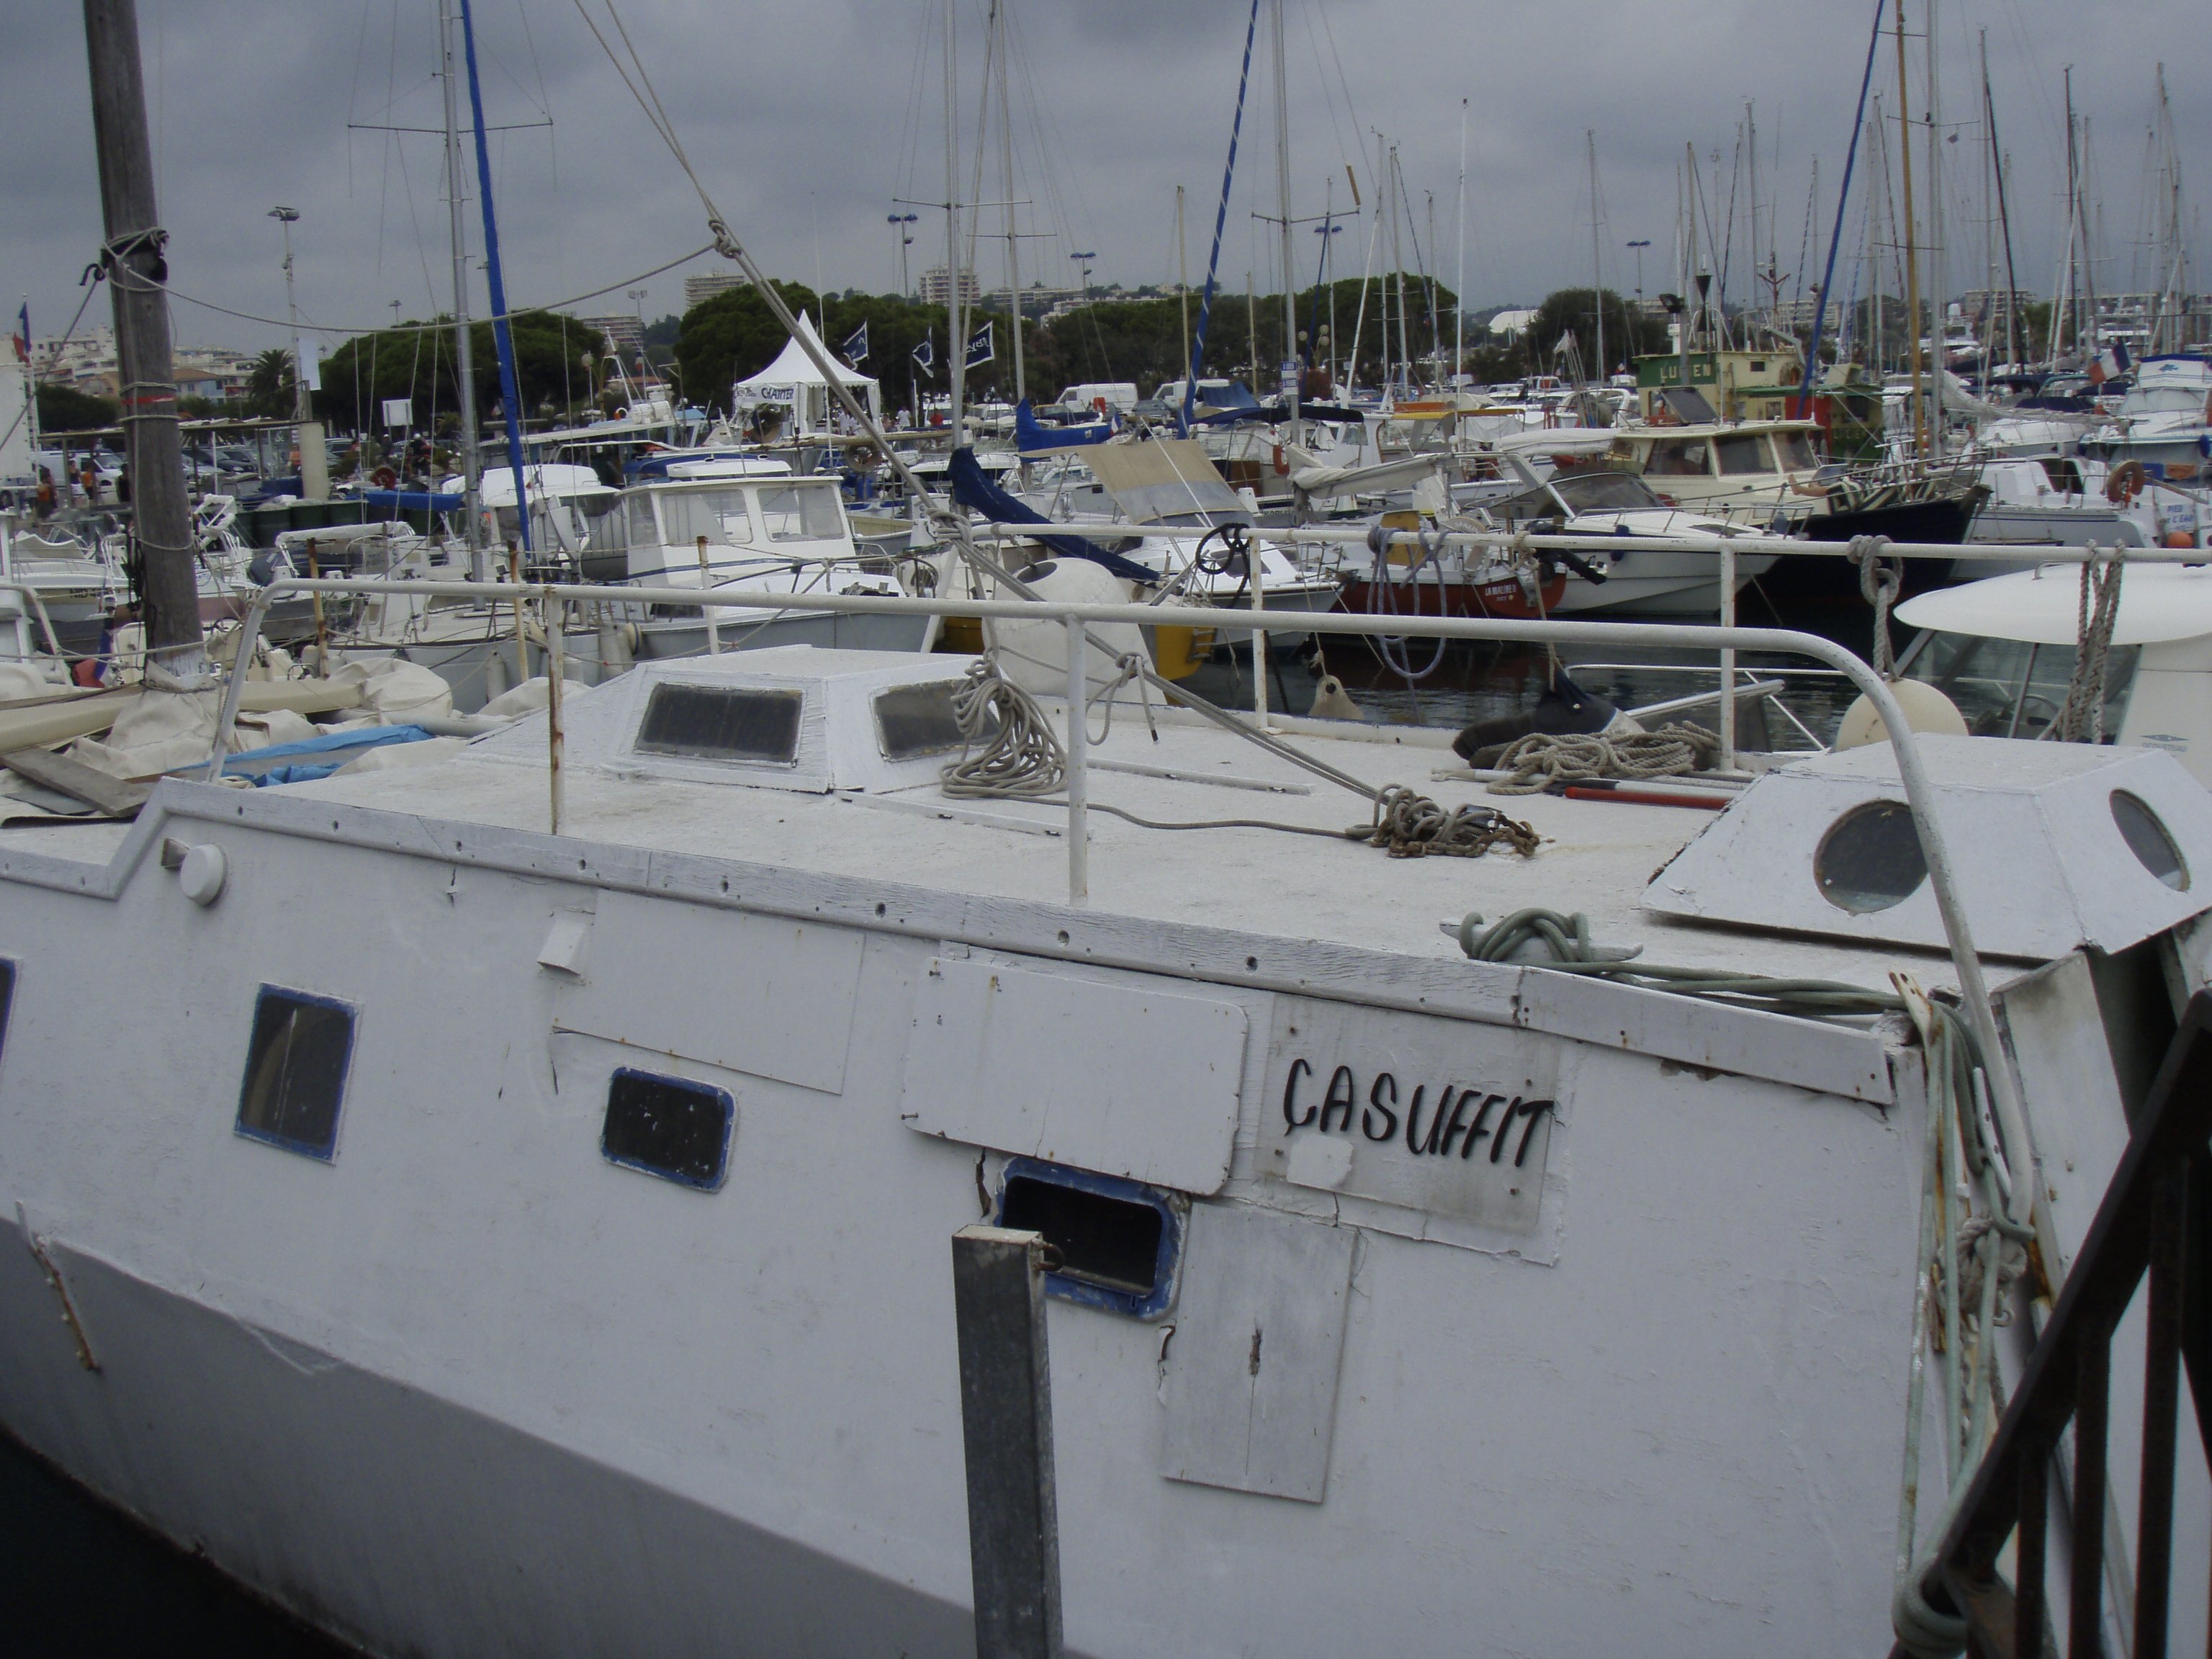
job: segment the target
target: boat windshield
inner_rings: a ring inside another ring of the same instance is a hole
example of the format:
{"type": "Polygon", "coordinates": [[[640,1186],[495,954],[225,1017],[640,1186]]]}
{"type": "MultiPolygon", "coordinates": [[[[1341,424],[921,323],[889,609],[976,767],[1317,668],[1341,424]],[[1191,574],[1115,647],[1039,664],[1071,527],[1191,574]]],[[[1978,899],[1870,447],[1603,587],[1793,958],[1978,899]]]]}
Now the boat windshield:
{"type": "Polygon", "coordinates": [[[762,521],[770,540],[776,542],[842,540],[845,528],[835,486],[827,483],[763,488],[757,492],[762,521]]]}
{"type": "Polygon", "coordinates": [[[1725,475],[1759,474],[1771,471],[1764,434],[1723,434],[1715,441],[1720,472],[1725,475]]]}
{"type": "MultiPolygon", "coordinates": [[[[2042,644],[1946,632],[1929,632],[1915,641],[1902,666],[1905,677],[1928,684],[1944,693],[1959,708],[1972,735],[2032,738],[2042,736],[2063,708],[2077,656],[2072,644],[2042,644]]],[[[2140,647],[2112,647],[2106,673],[2103,729],[2109,741],[2116,737],[2122,721],[2140,647]]]]}
{"type": "Polygon", "coordinates": [[[754,538],[744,490],[738,489],[662,490],[658,495],[665,543],[672,546],[695,546],[701,537],[713,545],[749,546],[754,538]]]}
{"type": "Polygon", "coordinates": [[[1779,431],[1772,436],[1782,469],[1791,471],[1815,469],[1820,464],[1808,434],[1802,431],[1779,431]]]}
{"type": "Polygon", "coordinates": [[[1633,475],[1611,471],[1556,476],[1550,481],[1552,489],[1576,513],[1631,510],[1662,507],[1666,505],[1643,479],[1633,475]]]}
{"type": "Polygon", "coordinates": [[[1676,439],[1657,441],[1652,447],[1644,470],[1646,477],[1708,477],[1708,444],[1705,439],[1676,439]]]}

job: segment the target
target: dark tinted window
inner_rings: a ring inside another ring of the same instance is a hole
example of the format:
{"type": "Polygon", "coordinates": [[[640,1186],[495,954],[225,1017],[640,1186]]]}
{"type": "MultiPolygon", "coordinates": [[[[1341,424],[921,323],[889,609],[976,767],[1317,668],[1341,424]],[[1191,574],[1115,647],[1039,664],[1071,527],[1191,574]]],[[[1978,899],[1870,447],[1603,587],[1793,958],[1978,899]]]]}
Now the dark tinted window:
{"type": "Polygon", "coordinates": [[[726,1091],[708,1085],[623,1067],[611,1079],[602,1138],[602,1152],[611,1161],[699,1188],[712,1190],[722,1185],[734,1115],[734,1101],[726,1091]]]}
{"type": "Polygon", "coordinates": [[[12,1009],[12,999],[15,979],[15,964],[11,961],[0,957],[0,1050],[3,1052],[8,1023],[12,1009]]]}
{"type": "Polygon", "coordinates": [[[2126,791],[2113,791],[2110,798],[2110,810],[2127,846],[2145,868],[2163,884],[2177,890],[2185,890],[2191,884],[2185,860],[2160,821],[2147,805],[2126,791]]]}
{"type": "Polygon", "coordinates": [[[1009,1164],[1001,1194],[1000,1226],[1037,1231],[1060,1253],[1060,1265],[1048,1274],[1048,1291],[1088,1304],[1148,1316],[1165,1310],[1171,1290],[1178,1229],[1175,1215],[1163,1197],[1139,1183],[1018,1158],[1009,1164]]]}
{"type": "Polygon", "coordinates": [[[954,683],[947,681],[896,688],[877,695],[873,703],[882,751],[889,759],[899,760],[959,749],[963,742],[953,706],[954,683]]]}
{"type": "Polygon", "coordinates": [[[636,751],[700,758],[787,763],[794,760],[804,694],[799,690],[725,688],[664,683],[653,688],[635,745],[636,751]]]}
{"type": "Polygon", "coordinates": [[[1889,909],[1910,896],[1927,877],[1924,858],[1910,808],[1899,802],[1877,800],[1854,809],[1832,825],[1815,855],[1815,876],[1822,896],[1837,907],[1859,915],[1889,909]]]}
{"type": "Polygon", "coordinates": [[[258,999],[235,1127],[239,1133],[324,1160],[331,1159],[353,1033],[354,1011],[343,1002],[264,986],[258,999]]]}

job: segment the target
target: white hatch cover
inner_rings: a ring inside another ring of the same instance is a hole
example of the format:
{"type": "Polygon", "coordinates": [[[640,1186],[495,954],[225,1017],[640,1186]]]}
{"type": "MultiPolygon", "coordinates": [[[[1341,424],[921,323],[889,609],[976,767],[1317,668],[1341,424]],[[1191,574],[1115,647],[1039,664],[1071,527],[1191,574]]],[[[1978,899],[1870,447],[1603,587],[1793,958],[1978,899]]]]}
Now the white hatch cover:
{"type": "Polygon", "coordinates": [[[923,1133],[1194,1194],[1216,1193],[1227,1178],[1237,1122],[1248,1020],[1243,1006],[1194,994],[1180,983],[1117,975],[1111,982],[976,960],[933,960],[917,990],[900,1111],[908,1126],[923,1133]]]}
{"type": "MultiPolygon", "coordinates": [[[[849,790],[880,792],[932,785],[963,747],[951,700],[974,659],[961,655],[827,649],[799,645],[651,662],[569,701],[563,713],[568,763],[628,775],[822,793],[849,790]]],[[[471,754],[544,766],[547,738],[542,714],[478,742],[471,754]]]]}
{"type": "MultiPolygon", "coordinates": [[[[2212,796],[2171,757],[2159,750],[1986,738],[1921,736],[1917,743],[1935,785],[1934,809],[1954,865],[1958,893],[1980,952],[2045,961],[2086,945],[2112,953],[2166,929],[2212,905],[2212,796]]],[[[1890,744],[1881,743],[1795,763],[1760,778],[1657,874],[1642,897],[1645,908],[1665,915],[1943,950],[1948,943],[1890,744]]]]}

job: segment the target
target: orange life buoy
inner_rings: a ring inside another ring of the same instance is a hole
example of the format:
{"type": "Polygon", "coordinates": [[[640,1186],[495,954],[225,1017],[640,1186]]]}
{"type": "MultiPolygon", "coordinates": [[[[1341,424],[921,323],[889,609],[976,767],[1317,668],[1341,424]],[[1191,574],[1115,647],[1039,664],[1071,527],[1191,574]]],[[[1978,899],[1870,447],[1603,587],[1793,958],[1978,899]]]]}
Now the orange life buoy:
{"type": "Polygon", "coordinates": [[[2116,505],[2124,505],[2130,501],[2148,486],[2149,480],[2147,470],[2141,461],[2130,460],[2113,469],[2107,477],[2105,490],[2107,500],[2116,505]]]}
{"type": "Polygon", "coordinates": [[[398,473],[388,465],[378,467],[371,476],[372,482],[380,489],[392,489],[398,483],[398,473]]]}

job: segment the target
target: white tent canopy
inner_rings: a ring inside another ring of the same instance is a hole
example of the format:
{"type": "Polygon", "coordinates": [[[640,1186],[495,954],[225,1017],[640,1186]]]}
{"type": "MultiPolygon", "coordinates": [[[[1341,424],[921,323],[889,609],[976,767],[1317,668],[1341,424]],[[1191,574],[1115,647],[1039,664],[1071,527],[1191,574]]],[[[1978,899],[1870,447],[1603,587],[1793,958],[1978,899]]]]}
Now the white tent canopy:
{"type": "MultiPolygon", "coordinates": [[[[820,434],[837,430],[836,406],[829,384],[796,338],[788,341],[773,364],[732,386],[733,410],[740,412],[763,408],[784,410],[787,418],[787,436],[820,434]]],[[[839,381],[860,397],[872,420],[881,422],[880,397],[877,381],[837,362],[824,347],[822,355],[830,361],[839,381]]],[[[801,313],[799,325],[809,340],[820,348],[820,338],[809,318],[801,313]]]]}

